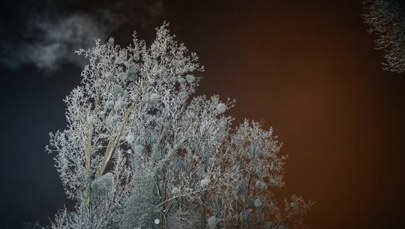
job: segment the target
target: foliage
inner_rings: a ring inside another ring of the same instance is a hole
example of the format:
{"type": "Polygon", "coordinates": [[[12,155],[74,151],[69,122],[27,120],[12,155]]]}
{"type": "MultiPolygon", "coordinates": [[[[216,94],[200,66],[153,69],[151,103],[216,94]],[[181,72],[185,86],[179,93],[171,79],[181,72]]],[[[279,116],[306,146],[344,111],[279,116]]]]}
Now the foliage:
{"type": "Polygon", "coordinates": [[[385,52],[384,56],[383,69],[393,72],[401,73],[405,71],[405,4],[400,0],[363,0],[363,11],[364,9],[363,19],[370,27],[368,31],[371,33],[375,33],[378,37],[375,41],[377,49],[382,50],[385,52]]]}
{"type": "Polygon", "coordinates": [[[313,203],[294,196],[287,204],[285,210],[279,209],[270,189],[283,187],[283,168],[286,158],[279,153],[281,145],[274,137],[272,129],[264,131],[257,122],[245,120],[238,128],[232,128],[232,117],[225,114],[233,105],[233,100],[221,101],[219,96],[192,96],[200,79],[193,74],[204,69],[197,63],[196,53],[190,53],[183,44],[177,43],[165,24],[157,29],[157,38],[149,45],[133,36],[133,44],[124,49],[116,45],[111,38],[105,45],[97,41],[95,47],[89,50],[81,50],[77,52],[90,60],[82,72],[83,80],[66,99],[68,127],[63,131],[51,135],[51,141],[47,148],[49,152],[56,152],[56,166],[68,196],[77,202],[74,211],[62,210],[57,216],[51,228],[132,228],[136,227],[183,228],[257,228],[263,227],[278,228],[306,212],[313,203]]]}

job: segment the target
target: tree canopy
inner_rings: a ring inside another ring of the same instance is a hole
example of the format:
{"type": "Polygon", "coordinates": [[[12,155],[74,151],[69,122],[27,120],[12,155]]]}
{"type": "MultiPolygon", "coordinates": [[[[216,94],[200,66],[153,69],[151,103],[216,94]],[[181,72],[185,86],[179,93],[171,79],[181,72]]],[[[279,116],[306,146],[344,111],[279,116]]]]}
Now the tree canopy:
{"type": "Polygon", "coordinates": [[[221,100],[219,96],[198,96],[194,94],[200,80],[195,73],[203,70],[195,53],[189,52],[185,46],[177,42],[165,24],[158,28],[156,38],[150,45],[133,35],[133,44],[125,48],[118,47],[112,38],[104,44],[97,40],[95,47],[76,52],[90,60],[82,72],[82,81],[65,99],[67,106],[66,116],[68,124],[65,130],[53,133],[47,151],[55,154],[56,166],[68,197],[76,201],[75,209],[71,211],[64,209],[57,214],[51,228],[227,228],[269,228],[300,227],[301,217],[314,203],[295,196],[285,200],[284,209],[278,203],[270,190],[284,186],[283,169],[287,157],[280,153],[281,144],[277,141],[272,129],[263,130],[257,122],[246,120],[234,129],[232,122],[233,118],[226,113],[234,104],[233,99],[221,100]]]}

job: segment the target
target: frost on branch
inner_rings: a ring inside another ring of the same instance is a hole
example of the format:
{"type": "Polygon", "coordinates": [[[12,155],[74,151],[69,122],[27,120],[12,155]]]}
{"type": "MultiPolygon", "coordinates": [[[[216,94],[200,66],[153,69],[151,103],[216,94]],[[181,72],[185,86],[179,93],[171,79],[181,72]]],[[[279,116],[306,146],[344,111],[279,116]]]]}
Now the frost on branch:
{"type": "Polygon", "coordinates": [[[107,173],[102,176],[94,180],[93,181],[91,185],[91,197],[94,199],[100,199],[105,198],[109,191],[110,192],[112,190],[114,183],[114,178],[112,174],[111,173],[107,173]]]}
{"type": "Polygon", "coordinates": [[[280,210],[269,189],[283,187],[283,167],[287,156],[280,155],[280,147],[271,130],[263,130],[258,123],[246,120],[237,129],[231,126],[233,118],[226,113],[234,104],[233,100],[222,101],[218,96],[195,96],[194,93],[200,79],[195,73],[204,69],[197,63],[197,55],[189,52],[183,44],[177,43],[165,24],[157,30],[157,37],[149,46],[134,35],[133,44],[125,48],[115,45],[112,38],[105,45],[97,41],[95,47],[89,50],[81,50],[77,52],[89,59],[89,63],[82,72],[82,81],[65,100],[67,107],[66,115],[68,124],[65,130],[53,133],[47,151],[56,153],[55,162],[67,195],[77,202],[74,211],[61,210],[51,228],[134,228],[138,227],[183,228],[257,228],[269,223],[283,225],[306,211],[312,203],[294,199],[297,207],[280,210]]]}
{"type": "Polygon", "coordinates": [[[375,41],[376,49],[383,50],[384,52],[384,56],[383,69],[392,72],[403,73],[405,70],[405,5],[402,0],[362,0],[364,13],[362,14],[364,22],[370,27],[368,31],[377,35],[378,36],[375,41]]]}

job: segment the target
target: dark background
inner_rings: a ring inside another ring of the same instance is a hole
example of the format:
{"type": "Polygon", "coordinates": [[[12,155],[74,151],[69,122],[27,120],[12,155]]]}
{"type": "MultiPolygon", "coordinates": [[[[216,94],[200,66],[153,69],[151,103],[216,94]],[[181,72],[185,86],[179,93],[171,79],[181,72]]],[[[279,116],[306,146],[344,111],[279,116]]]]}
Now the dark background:
{"type": "Polygon", "coordinates": [[[89,45],[86,40],[98,35],[102,38],[114,36],[119,44],[127,45],[135,29],[141,39],[153,40],[154,28],[167,20],[170,24],[170,29],[189,49],[198,53],[201,62],[205,67],[199,93],[235,98],[237,102],[231,113],[240,121],[245,117],[259,121],[267,128],[272,126],[283,145],[282,152],[289,155],[285,176],[286,185],[279,193],[286,196],[296,193],[317,202],[304,221],[313,229],[370,228],[405,228],[405,155],[405,76],[381,71],[382,53],[374,50],[373,35],[368,34],[361,19],[361,2],[352,0],[317,1],[281,0],[255,1],[125,1],[52,1],[13,1],[1,3],[0,116],[0,228],[21,228],[23,223],[38,220],[43,226],[66,203],[61,183],[53,166],[52,156],[45,153],[44,148],[48,141],[48,133],[65,128],[65,106],[62,100],[79,82],[82,62],[68,55],[76,48],[89,45]],[[83,15],[101,28],[96,32],[82,27],[87,24],[73,23],[68,26],[78,26],[77,36],[64,39],[68,30],[57,21],[76,14],[83,15]],[[54,53],[46,51],[55,44],[63,44],[54,53]],[[61,34],[61,38],[55,38],[55,34],[61,34]],[[47,34],[42,28],[53,32],[47,34]]]}

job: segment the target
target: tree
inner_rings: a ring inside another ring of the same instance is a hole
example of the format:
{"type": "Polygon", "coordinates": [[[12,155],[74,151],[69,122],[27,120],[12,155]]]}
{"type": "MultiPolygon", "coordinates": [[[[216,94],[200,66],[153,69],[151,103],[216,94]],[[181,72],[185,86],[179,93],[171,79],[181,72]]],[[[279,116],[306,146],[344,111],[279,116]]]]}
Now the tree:
{"type": "Polygon", "coordinates": [[[282,177],[286,156],[279,155],[281,144],[276,141],[271,129],[264,131],[257,122],[245,120],[238,128],[232,128],[233,118],[225,114],[234,104],[233,100],[220,101],[219,96],[193,96],[200,79],[193,74],[204,69],[197,63],[197,54],[189,52],[183,44],[177,43],[165,24],[157,29],[157,36],[150,46],[133,36],[133,44],[124,49],[116,45],[111,38],[105,45],[98,41],[93,49],[76,51],[90,60],[82,73],[82,81],[65,100],[67,107],[67,127],[64,131],[53,133],[47,151],[56,153],[55,162],[67,195],[77,203],[74,211],[62,210],[56,217],[51,228],[134,228],[138,227],[155,228],[256,228],[261,227],[278,228],[291,221],[295,224],[314,202],[305,202],[301,197],[293,196],[290,201],[285,200],[285,209],[279,209],[270,189],[282,187],[284,182],[282,177]]]}
{"type": "Polygon", "coordinates": [[[375,41],[376,45],[376,49],[382,50],[385,52],[384,56],[383,69],[392,72],[403,73],[405,70],[405,4],[400,0],[363,0],[363,7],[364,13],[362,14],[364,22],[370,26],[368,31],[371,33],[375,33],[378,37],[375,41]]]}

